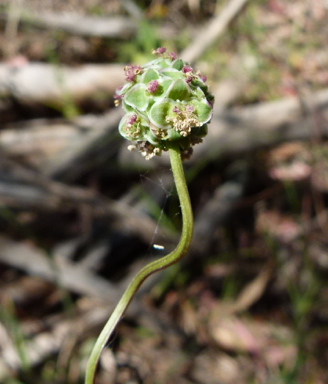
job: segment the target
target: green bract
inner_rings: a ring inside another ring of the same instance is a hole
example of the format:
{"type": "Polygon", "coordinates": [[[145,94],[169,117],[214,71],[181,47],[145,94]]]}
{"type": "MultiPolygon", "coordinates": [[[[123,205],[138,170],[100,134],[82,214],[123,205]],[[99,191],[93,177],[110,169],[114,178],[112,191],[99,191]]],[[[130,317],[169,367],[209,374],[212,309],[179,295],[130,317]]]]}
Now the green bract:
{"type": "Polygon", "coordinates": [[[175,141],[186,158],[192,154],[192,146],[201,142],[207,131],[207,124],[211,121],[214,98],[212,94],[208,92],[208,88],[205,83],[206,78],[191,68],[189,64],[180,59],[177,59],[175,53],[167,53],[165,48],[159,48],[152,52],[159,57],[141,67],[134,65],[125,66],[126,84],[117,90],[115,96],[117,106],[122,100],[122,106],[126,113],[119,125],[119,131],[122,136],[135,143],[127,148],[131,149],[138,149],[147,160],[169,149],[169,142],[175,141]]]}

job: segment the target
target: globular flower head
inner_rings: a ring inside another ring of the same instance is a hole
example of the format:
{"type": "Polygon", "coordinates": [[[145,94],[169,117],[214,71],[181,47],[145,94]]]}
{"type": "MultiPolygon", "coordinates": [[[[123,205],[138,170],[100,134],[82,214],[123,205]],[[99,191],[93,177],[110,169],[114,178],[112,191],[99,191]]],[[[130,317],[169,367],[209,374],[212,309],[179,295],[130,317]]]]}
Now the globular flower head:
{"type": "Polygon", "coordinates": [[[122,136],[134,143],[128,149],[138,149],[147,160],[158,154],[159,155],[170,147],[170,142],[175,142],[179,145],[181,152],[187,156],[191,154],[193,145],[200,143],[207,132],[207,124],[211,121],[214,98],[205,83],[206,77],[195,71],[189,64],[178,58],[175,53],[169,52],[163,46],[152,51],[157,57],[152,61],[142,66],[130,65],[125,67],[126,83],[115,92],[115,106],[121,102],[126,113],[119,124],[119,130],[122,136]]]}

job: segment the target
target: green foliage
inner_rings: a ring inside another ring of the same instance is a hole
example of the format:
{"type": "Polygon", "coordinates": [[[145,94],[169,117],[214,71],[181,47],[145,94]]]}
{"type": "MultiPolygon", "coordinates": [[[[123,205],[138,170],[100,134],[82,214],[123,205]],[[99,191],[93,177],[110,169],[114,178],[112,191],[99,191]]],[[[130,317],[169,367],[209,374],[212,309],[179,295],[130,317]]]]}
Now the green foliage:
{"type": "Polygon", "coordinates": [[[132,62],[145,63],[153,58],[150,53],[153,48],[161,44],[157,36],[157,32],[155,27],[152,23],[147,20],[141,20],[138,25],[137,33],[133,39],[131,39],[129,43],[120,44],[118,51],[119,57],[118,61],[125,62],[132,62]]]}
{"type": "Polygon", "coordinates": [[[61,68],[59,53],[58,54],[57,49],[58,42],[65,40],[65,34],[60,32],[56,32],[54,36],[54,40],[52,42],[45,46],[45,54],[47,61],[53,65],[55,69],[55,73],[56,79],[61,91],[62,95],[62,100],[59,102],[48,102],[48,106],[53,109],[59,111],[65,118],[70,119],[82,114],[77,104],[73,99],[69,92],[67,91],[61,68]]]}
{"type": "Polygon", "coordinates": [[[16,316],[14,303],[9,299],[5,301],[5,305],[0,306],[0,320],[6,327],[11,337],[18,356],[20,360],[21,366],[23,371],[30,369],[30,363],[29,358],[26,351],[26,341],[23,332],[21,328],[21,324],[16,316]]]}

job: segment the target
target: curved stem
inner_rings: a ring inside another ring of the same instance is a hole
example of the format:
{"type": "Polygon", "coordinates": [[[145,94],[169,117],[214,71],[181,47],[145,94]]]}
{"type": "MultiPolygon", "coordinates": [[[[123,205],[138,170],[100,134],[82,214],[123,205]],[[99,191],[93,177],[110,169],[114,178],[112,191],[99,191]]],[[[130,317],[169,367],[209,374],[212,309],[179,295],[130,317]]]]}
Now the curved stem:
{"type": "Polygon", "coordinates": [[[156,272],[164,269],[174,264],[183,258],[189,246],[192,237],[193,225],[193,218],[188,189],[186,183],[181,159],[180,148],[176,145],[172,143],[169,152],[171,167],[180,203],[182,215],[182,232],[180,240],[174,251],[158,260],[153,261],[141,269],[127,288],[102,331],[95,344],[88,362],[86,371],[85,384],[93,384],[96,370],[98,362],[101,352],[127,308],[140,286],[147,277],[156,272]]]}

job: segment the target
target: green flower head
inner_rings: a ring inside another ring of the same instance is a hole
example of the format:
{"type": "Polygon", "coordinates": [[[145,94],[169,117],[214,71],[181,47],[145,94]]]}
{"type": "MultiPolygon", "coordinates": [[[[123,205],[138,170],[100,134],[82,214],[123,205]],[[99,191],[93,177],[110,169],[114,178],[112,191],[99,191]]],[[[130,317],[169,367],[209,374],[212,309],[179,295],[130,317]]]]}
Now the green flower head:
{"type": "Polygon", "coordinates": [[[192,152],[192,146],[201,142],[207,131],[207,124],[211,121],[214,98],[212,94],[208,92],[208,88],[206,84],[206,77],[197,72],[187,63],[180,59],[173,53],[168,52],[162,47],[153,51],[157,58],[141,67],[136,65],[125,66],[126,83],[115,92],[115,105],[119,105],[120,100],[126,113],[119,124],[119,131],[122,136],[134,143],[127,149],[138,149],[147,160],[168,150],[170,142],[175,141],[179,146],[184,157],[189,157],[192,152]]]}

